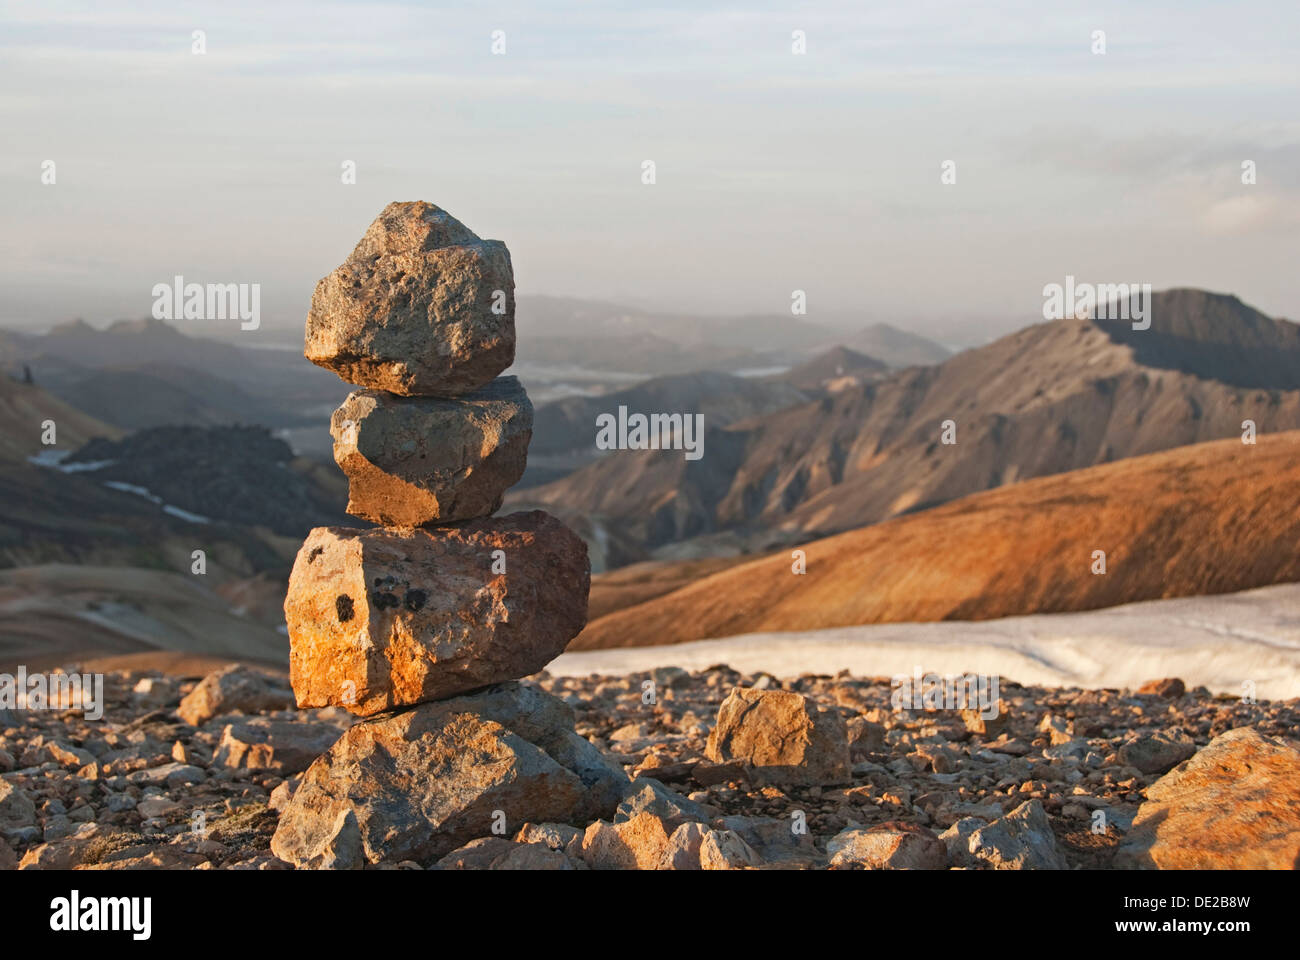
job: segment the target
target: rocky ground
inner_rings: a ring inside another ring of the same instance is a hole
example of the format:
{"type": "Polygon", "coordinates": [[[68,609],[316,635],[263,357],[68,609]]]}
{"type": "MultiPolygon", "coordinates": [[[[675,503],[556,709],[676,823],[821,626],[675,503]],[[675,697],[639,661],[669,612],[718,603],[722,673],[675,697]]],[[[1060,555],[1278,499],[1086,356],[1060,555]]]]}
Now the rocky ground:
{"type": "MultiPolygon", "coordinates": [[[[669,667],[631,676],[530,678],[573,708],[579,732],[632,778],[614,819],[594,824],[507,824],[436,861],[367,864],[369,868],[1008,868],[1096,868],[1158,866],[1294,866],[1300,846],[1300,701],[1245,703],[1165,679],[1136,691],[1028,688],[1002,681],[1000,716],[985,721],[973,713],[895,711],[888,678],[744,675],[722,666],[691,673],[669,667]],[[801,728],[807,742],[793,768],[755,766],[733,756],[776,751],[761,724],[801,728]],[[715,732],[720,708],[735,688],[801,694],[808,700],[752,692],[730,701],[724,730],[715,732]],[[758,741],[744,742],[743,723],[760,722],[758,741]]],[[[105,676],[105,718],[88,723],[79,711],[0,711],[0,869],[83,868],[291,869],[270,852],[271,837],[301,773],[355,720],[341,709],[296,710],[284,680],[240,668],[200,682],[125,670],[105,676]]]]}

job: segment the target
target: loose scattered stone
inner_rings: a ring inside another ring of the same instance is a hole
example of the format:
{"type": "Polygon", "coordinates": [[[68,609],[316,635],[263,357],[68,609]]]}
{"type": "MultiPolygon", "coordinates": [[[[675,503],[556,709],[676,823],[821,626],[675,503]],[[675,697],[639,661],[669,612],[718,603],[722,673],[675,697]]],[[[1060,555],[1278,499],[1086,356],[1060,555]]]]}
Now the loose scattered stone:
{"type": "Polygon", "coordinates": [[[1147,774],[1162,774],[1192,756],[1196,751],[1195,741],[1180,729],[1141,734],[1121,746],[1118,753],[1121,762],[1147,774]]]}
{"type": "Polygon", "coordinates": [[[990,824],[976,829],[968,836],[967,851],[974,858],[996,869],[1068,869],[1060,852],[1047,815],[1040,801],[1035,799],[1021,804],[1010,813],[990,824]]]}
{"type": "Polygon", "coordinates": [[[893,869],[898,870],[939,870],[948,868],[948,853],[944,843],[931,831],[923,827],[898,821],[890,821],[867,828],[852,828],[844,830],[828,841],[827,848],[831,868],[893,869]]]}
{"type": "Polygon", "coordinates": [[[702,870],[723,870],[753,868],[762,865],[762,859],[743,838],[730,830],[711,830],[703,836],[700,846],[700,866],[702,870]]]}
{"type": "Polygon", "coordinates": [[[754,767],[761,780],[766,783],[819,785],[844,783],[850,780],[850,756],[845,722],[837,712],[821,708],[801,694],[786,691],[745,689],[737,687],[719,708],[716,726],[709,735],[706,756],[717,762],[739,760],[754,767]]]}
{"type": "Polygon", "coordinates": [[[287,776],[302,772],[338,739],[341,731],[331,724],[269,719],[260,717],[225,726],[212,762],[215,766],[248,771],[268,771],[287,776]]]}
{"type": "Polygon", "coordinates": [[[238,711],[248,714],[285,709],[293,706],[293,693],[276,684],[265,674],[244,665],[233,665],[207,675],[180,703],[177,713],[187,724],[198,727],[215,717],[238,711]]]}
{"type": "Polygon", "coordinates": [[[636,869],[651,870],[659,868],[669,847],[669,834],[672,828],[651,813],[643,812],[626,821],[616,823],[596,822],[590,825],[585,832],[582,843],[582,857],[589,867],[599,870],[618,869],[636,869]]]}

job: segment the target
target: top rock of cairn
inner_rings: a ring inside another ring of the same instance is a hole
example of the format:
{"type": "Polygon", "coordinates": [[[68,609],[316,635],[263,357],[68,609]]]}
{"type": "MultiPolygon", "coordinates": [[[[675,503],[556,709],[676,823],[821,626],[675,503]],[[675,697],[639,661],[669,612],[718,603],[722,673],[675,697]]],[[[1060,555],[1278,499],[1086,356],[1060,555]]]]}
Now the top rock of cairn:
{"type": "Polygon", "coordinates": [[[426,202],[391,202],[374,221],[347,260],[317,284],[306,323],[305,357],[353,384],[406,396],[460,396],[484,386],[513,363],[515,348],[513,272],[509,252],[501,241],[481,239],[443,209],[426,202]]]}

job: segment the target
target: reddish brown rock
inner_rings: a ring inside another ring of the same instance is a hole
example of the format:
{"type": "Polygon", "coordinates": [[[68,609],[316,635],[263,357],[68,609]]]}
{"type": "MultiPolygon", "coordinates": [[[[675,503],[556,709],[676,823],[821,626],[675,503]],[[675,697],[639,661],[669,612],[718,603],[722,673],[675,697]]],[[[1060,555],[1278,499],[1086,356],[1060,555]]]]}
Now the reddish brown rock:
{"type": "Polygon", "coordinates": [[[291,642],[291,680],[300,707],[339,705],[364,716],[397,707],[450,696],[482,686],[535,673],[557,656],[585,623],[590,574],[585,544],[559,521],[541,511],[463,523],[457,527],[415,530],[315,528],[301,548],[291,574],[285,610],[291,642]]]}
{"type": "Polygon", "coordinates": [[[1152,869],[1300,869],[1300,750],[1243,726],[1220,735],[1193,756],[1146,789],[1147,801],[1140,806],[1124,844],[1116,854],[1116,866],[1152,869]]]}
{"type": "Polygon", "coordinates": [[[514,284],[510,254],[501,241],[483,240],[445,211],[426,202],[390,203],[372,224],[347,260],[317,284],[306,323],[304,356],[351,383],[408,396],[454,396],[470,392],[490,382],[513,362],[515,349],[514,284]]]}
{"type": "Polygon", "coordinates": [[[824,708],[799,693],[736,687],[720,706],[715,728],[709,733],[705,756],[716,762],[739,760],[753,767],[757,777],[768,783],[815,785],[844,783],[850,781],[850,755],[845,721],[836,711],[824,708]]]}
{"type": "Polygon", "coordinates": [[[448,523],[490,515],[500,506],[503,493],[524,475],[534,412],[523,388],[515,377],[500,377],[474,393],[456,399],[399,397],[373,390],[353,392],[334,413],[331,423],[334,459],[349,479],[348,513],[378,524],[411,527],[435,522],[448,523]]]}
{"type": "Polygon", "coordinates": [[[1165,678],[1158,680],[1152,680],[1142,685],[1137,692],[1141,694],[1147,694],[1159,696],[1166,699],[1177,699],[1185,694],[1185,684],[1180,678],[1165,678]]]}

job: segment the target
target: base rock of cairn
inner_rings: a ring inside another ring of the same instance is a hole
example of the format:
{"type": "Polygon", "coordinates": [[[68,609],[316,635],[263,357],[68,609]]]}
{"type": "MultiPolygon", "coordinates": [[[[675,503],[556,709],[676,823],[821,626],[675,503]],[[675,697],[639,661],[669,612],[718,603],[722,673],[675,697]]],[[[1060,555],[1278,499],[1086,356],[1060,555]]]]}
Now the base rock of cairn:
{"type": "Polygon", "coordinates": [[[628,777],[574,730],[574,713],[564,702],[532,686],[509,682],[475,694],[434,702],[356,724],[307,770],[275,833],[271,848],[279,858],[300,865],[316,865],[332,855],[347,863],[409,860],[426,864],[478,837],[491,836],[496,810],[507,817],[511,836],[525,822],[582,823],[612,814],[628,786],[628,777]],[[350,814],[359,829],[354,834],[346,828],[350,814]],[[359,850],[339,850],[346,843],[359,844],[359,850]]]}
{"type": "Polygon", "coordinates": [[[479,238],[444,211],[428,203],[395,203],[385,207],[346,262],[318,284],[307,322],[305,356],[360,387],[335,413],[331,425],[336,461],[349,478],[349,513],[385,526],[366,529],[331,527],[312,530],[294,563],[284,607],[291,642],[291,683],[299,707],[341,706],[364,718],[310,765],[281,815],[271,846],[277,856],[299,867],[343,869],[384,861],[431,862],[472,840],[538,822],[581,824],[612,815],[629,785],[628,776],[575,731],[571,707],[519,679],[542,670],[585,625],[591,571],[585,544],[558,520],[540,511],[492,518],[505,492],[524,472],[533,409],[516,378],[497,376],[514,361],[513,270],[504,243],[479,238]]]}

